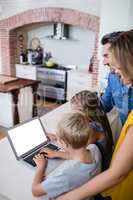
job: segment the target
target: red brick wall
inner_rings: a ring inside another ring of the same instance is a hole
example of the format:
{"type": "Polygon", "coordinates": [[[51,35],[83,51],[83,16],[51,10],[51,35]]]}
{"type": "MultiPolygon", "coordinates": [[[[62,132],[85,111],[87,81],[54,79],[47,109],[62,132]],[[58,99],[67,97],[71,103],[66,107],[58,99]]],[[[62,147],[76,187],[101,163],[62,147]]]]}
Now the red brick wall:
{"type": "Polygon", "coordinates": [[[1,58],[2,62],[2,70],[4,74],[11,75],[15,75],[15,66],[16,58],[15,58],[17,46],[17,40],[16,29],[23,26],[30,24],[41,22],[61,22],[69,24],[76,26],[79,26],[90,30],[96,33],[95,43],[94,56],[94,65],[93,78],[92,85],[96,85],[97,83],[98,73],[98,69],[97,48],[98,43],[99,23],[99,17],[75,10],[63,8],[38,8],[40,9],[35,9],[26,11],[8,18],[0,21],[0,38],[1,42],[0,44],[0,48],[2,52],[1,58]]]}

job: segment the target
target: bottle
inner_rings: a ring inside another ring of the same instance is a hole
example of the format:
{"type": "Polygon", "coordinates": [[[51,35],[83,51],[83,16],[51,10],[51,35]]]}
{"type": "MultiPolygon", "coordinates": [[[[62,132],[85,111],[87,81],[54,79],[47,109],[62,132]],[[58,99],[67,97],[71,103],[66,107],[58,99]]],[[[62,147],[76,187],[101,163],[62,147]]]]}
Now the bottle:
{"type": "Polygon", "coordinates": [[[23,60],[24,56],[23,58],[23,52],[21,52],[20,55],[19,60],[21,65],[22,63],[23,65],[23,60]]]}
{"type": "Polygon", "coordinates": [[[29,49],[28,52],[28,63],[31,64],[32,64],[32,50],[29,49]]]}

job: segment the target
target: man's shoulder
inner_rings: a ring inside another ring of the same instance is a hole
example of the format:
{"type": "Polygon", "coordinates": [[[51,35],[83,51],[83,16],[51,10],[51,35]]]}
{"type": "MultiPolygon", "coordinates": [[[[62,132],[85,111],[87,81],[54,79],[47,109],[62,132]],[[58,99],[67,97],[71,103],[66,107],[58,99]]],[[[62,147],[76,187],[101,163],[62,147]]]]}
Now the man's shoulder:
{"type": "Polygon", "coordinates": [[[110,72],[108,78],[110,79],[114,79],[120,81],[120,78],[116,73],[110,72]]]}
{"type": "Polygon", "coordinates": [[[116,74],[112,72],[110,72],[108,78],[108,82],[112,84],[114,83],[115,85],[119,84],[120,86],[122,83],[120,77],[116,74]]]}

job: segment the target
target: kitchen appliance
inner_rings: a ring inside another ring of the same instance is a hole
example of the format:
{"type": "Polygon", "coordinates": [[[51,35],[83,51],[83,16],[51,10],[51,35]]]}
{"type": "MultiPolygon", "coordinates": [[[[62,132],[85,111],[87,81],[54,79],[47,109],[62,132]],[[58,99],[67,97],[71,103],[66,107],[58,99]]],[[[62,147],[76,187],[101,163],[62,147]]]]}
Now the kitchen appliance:
{"type": "Polygon", "coordinates": [[[68,24],[60,23],[55,23],[54,26],[54,36],[52,36],[56,39],[65,39],[69,38],[69,25],[68,24]]]}
{"type": "Polygon", "coordinates": [[[37,80],[40,80],[41,82],[38,89],[38,94],[41,96],[50,98],[65,102],[66,101],[67,85],[67,73],[69,69],[64,68],[66,67],[60,66],[55,67],[57,68],[38,67],[37,70],[37,80]]]}
{"type": "Polygon", "coordinates": [[[70,25],[69,24],[61,23],[57,22],[59,23],[54,23],[53,26],[53,34],[46,36],[46,38],[51,38],[59,40],[65,40],[69,39],[69,29],[70,25]]]}

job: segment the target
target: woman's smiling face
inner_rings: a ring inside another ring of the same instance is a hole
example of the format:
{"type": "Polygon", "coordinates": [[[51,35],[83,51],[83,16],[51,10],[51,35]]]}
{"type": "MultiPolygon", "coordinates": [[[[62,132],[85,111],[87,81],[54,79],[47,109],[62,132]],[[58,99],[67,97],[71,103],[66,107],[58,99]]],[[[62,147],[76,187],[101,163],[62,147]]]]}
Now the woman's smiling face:
{"type": "Polygon", "coordinates": [[[130,77],[125,76],[125,74],[123,74],[123,73],[120,66],[116,61],[117,60],[114,60],[111,52],[109,52],[109,63],[112,68],[113,68],[115,73],[118,74],[125,85],[132,84],[132,81],[128,78],[130,77]]]}

